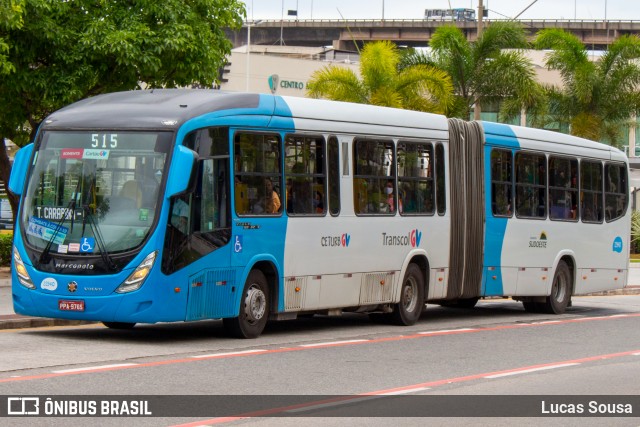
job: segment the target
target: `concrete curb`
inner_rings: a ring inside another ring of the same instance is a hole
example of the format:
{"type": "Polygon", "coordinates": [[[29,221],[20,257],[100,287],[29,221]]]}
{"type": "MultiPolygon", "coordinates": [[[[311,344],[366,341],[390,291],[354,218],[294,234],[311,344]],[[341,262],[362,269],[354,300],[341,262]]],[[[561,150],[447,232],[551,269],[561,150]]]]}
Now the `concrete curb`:
{"type": "Polygon", "coordinates": [[[622,289],[613,290],[609,291],[598,292],[582,295],[574,295],[577,296],[602,296],[625,295],[640,295],[640,286],[629,286],[622,289]]]}
{"type": "Polygon", "coordinates": [[[75,326],[96,323],[96,322],[76,320],[41,318],[23,316],[17,315],[4,315],[0,317],[0,330],[16,329],[35,328],[58,326],[75,326]]]}

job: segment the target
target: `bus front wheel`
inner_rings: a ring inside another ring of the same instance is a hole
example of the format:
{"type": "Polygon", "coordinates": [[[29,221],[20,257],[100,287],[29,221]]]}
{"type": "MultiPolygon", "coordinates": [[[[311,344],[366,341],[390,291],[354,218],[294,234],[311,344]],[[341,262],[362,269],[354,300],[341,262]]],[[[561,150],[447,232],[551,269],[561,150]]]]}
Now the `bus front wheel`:
{"type": "Polygon", "coordinates": [[[240,305],[239,316],[234,318],[227,318],[223,319],[223,324],[224,328],[229,335],[240,338],[257,338],[263,331],[266,325],[269,314],[269,290],[267,281],[263,273],[258,270],[253,270],[249,275],[245,284],[240,305]]]}
{"type": "Polygon", "coordinates": [[[572,276],[570,270],[565,261],[559,261],[553,280],[551,292],[550,296],[547,297],[545,303],[541,304],[544,312],[552,314],[561,314],[565,312],[571,297],[572,283],[572,276]]]}
{"type": "Polygon", "coordinates": [[[410,326],[416,323],[422,312],[424,304],[423,289],[424,291],[424,279],[420,268],[415,264],[410,264],[408,267],[402,282],[400,299],[399,303],[395,305],[394,310],[391,314],[393,324],[410,326]]]}

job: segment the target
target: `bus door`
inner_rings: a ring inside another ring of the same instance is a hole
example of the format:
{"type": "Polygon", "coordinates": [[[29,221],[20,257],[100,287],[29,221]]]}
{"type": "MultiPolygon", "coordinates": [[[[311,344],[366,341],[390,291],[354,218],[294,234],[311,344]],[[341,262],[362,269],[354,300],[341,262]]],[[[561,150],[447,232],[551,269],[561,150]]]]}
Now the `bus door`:
{"type": "Polygon", "coordinates": [[[194,320],[223,317],[232,315],[235,308],[235,270],[230,267],[231,248],[230,165],[227,144],[217,144],[219,149],[212,148],[220,128],[198,130],[192,140],[187,140],[184,144],[201,155],[193,171],[189,188],[185,193],[172,197],[170,203],[170,212],[165,239],[162,267],[163,273],[171,275],[173,283],[188,290],[186,320],[194,320]],[[217,155],[221,150],[223,155],[217,155]]]}

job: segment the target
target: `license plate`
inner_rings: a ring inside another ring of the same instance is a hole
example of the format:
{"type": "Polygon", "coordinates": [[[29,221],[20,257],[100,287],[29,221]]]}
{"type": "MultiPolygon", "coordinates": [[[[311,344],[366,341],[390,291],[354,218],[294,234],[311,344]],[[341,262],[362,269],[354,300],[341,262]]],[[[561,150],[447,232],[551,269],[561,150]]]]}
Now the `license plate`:
{"type": "Polygon", "coordinates": [[[83,312],[85,309],[85,304],[84,300],[59,300],[59,310],[64,311],[72,311],[83,312]]]}

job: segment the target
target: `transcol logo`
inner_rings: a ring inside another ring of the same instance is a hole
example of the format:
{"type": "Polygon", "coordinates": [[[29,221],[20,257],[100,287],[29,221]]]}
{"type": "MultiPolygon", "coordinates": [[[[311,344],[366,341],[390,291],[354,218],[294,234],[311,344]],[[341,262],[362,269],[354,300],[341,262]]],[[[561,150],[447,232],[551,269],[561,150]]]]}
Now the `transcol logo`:
{"type": "Polygon", "coordinates": [[[409,232],[405,235],[392,235],[385,232],[382,233],[382,242],[383,246],[404,246],[419,247],[421,241],[422,233],[419,229],[414,229],[409,232]]]}
{"type": "Polygon", "coordinates": [[[324,247],[345,247],[345,248],[349,246],[351,236],[347,233],[345,233],[340,236],[327,236],[321,237],[321,246],[324,247]]]}

